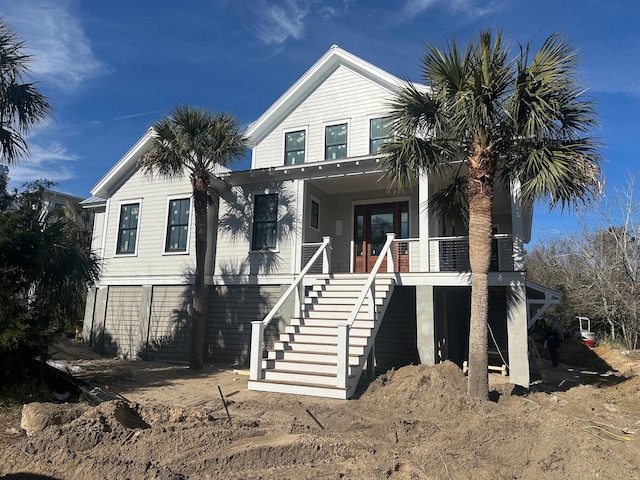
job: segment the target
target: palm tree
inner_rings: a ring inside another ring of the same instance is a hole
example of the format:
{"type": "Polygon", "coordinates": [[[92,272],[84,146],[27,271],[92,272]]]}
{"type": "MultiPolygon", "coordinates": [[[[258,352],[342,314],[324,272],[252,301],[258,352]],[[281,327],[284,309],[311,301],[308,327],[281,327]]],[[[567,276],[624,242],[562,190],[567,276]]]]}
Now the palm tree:
{"type": "Polygon", "coordinates": [[[520,183],[523,202],[546,199],[552,207],[574,207],[597,196],[601,185],[600,157],[598,146],[591,133],[597,122],[592,102],[583,99],[583,90],[575,79],[577,51],[562,35],[554,34],[546,39],[537,53],[530,58],[530,45],[520,46],[519,53],[513,58],[500,30],[494,35],[487,29],[469,43],[464,52],[453,39],[441,48],[430,44],[421,61],[421,71],[427,88],[407,83],[395,96],[392,107],[396,139],[386,147],[386,175],[397,188],[414,185],[420,173],[450,180],[447,187],[429,200],[432,207],[451,215],[451,200],[463,201],[461,211],[467,217],[469,232],[469,253],[472,276],[468,394],[485,399],[488,395],[487,354],[488,276],[490,262],[492,227],[492,207],[496,181],[520,183]]]}
{"type": "Polygon", "coordinates": [[[211,112],[186,106],[177,106],[172,112],[155,123],[152,127],[156,134],[153,144],[141,161],[143,170],[169,176],[179,176],[188,171],[193,189],[196,235],[196,265],[191,332],[190,367],[195,369],[202,368],[204,361],[204,268],[206,259],[208,220],[207,213],[209,198],[210,176],[217,166],[225,167],[241,157],[245,150],[247,140],[234,117],[226,113],[211,112]]]}
{"type": "Polygon", "coordinates": [[[18,41],[14,32],[10,31],[4,23],[0,21],[0,159],[8,164],[12,164],[21,156],[28,153],[28,146],[25,138],[31,132],[32,128],[48,117],[51,107],[46,97],[42,95],[33,83],[23,83],[23,77],[29,73],[28,64],[31,57],[22,53],[24,43],[18,41]]]}

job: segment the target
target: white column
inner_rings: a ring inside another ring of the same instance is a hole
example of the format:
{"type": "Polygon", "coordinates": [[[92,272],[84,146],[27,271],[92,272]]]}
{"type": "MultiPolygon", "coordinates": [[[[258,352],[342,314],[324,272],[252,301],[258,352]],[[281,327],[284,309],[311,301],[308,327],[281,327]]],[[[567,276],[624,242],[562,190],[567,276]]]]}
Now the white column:
{"type": "MultiPolygon", "coordinates": [[[[419,184],[418,215],[419,233],[420,271],[425,272],[429,271],[430,258],[429,247],[429,238],[430,234],[429,229],[429,214],[427,206],[429,197],[429,189],[428,178],[426,174],[420,175],[419,184]]],[[[415,237],[415,233],[410,234],[415,237]]]]}
{"type": "Polygon", "coordinates": [[[349,364],[349,352],[348,325],[345,323],[338,325],[337,350],[337,388],[346,388],[347,384],[349,364]]]}
{"type": "Polygon", "coordinates": [[[262,366],[263,346],[265,325],[264,325],[263,321],[253,321],[252,324],[251,347],[250,358],[250,380],[258,380],[262,379],[262,366]]]}
{"type": "Polygon", "coordinates": [[[518,179],[511,182],[511,209],[513,240],[513,259],[514,271],[524,271],[524,249],[523,245],[524,233],[524,225],[521,192],[521,185],[518,179]]]}
{"type": "Polygon", "coordinates": [[[529,371],[528,345],[526,288],[523,275],[521,281],[511,281],[507,291],[507,325],[509,366],[510,382],[528,388],[530,380],[529,371]]]}

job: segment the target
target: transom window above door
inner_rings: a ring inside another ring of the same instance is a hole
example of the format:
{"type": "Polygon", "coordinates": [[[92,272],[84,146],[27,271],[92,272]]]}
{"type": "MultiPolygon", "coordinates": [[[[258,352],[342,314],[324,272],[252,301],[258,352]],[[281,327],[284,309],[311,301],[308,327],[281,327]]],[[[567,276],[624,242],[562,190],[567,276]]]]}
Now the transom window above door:
{"type": "Polygon", "coordinates": [[[305,157],[306,133],[304,129],[299,131],[289,132],[285,133],[285,150],[284,161],[285,165],[294,165],[304,163],[305,157]]]}
{"type": "Polygon", "coordinates": [[[389,143],[392,139],[392,121],[390,117],[383,117],[383,118],[370,119],[370,154],[376,154],[380,153],[382,145],[389,143]]]}
{"type": "Polygon", "coordinates": [[[330,160],[341,159],[347,157],[347,141],[348,125],[345,123],[340,125],[327,126],[325,129],[325,159],[330,160]]]}

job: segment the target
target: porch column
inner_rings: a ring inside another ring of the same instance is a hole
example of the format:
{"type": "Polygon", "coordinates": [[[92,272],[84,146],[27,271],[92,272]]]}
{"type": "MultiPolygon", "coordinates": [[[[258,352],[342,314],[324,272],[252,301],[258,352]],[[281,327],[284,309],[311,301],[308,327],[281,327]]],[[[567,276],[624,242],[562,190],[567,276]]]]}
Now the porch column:
{"type": "Polygon", "coordinates": [[[417,332],[417,346],[420,362],[422,364],[431,365],[435,365],[435,324],[434,291],[433,286],[425,285],[419,285],[415,287],[416,289],[416,310],[417,332]]]}
{"type": "MultiPolygon", "coordinates": [[[[430,234],[429,229],[429,214],[427,206],[429,197],[429,189],[428,178],[426,174],[422,174],[419,179],[418,220],[419,230],[417,234],[419,237],[419,244],[420,260],[419,264],[421,272],[428,272],[430,263],[429,252],[429,238],[430,234]]],[[[411,234],[416,237],[416,231],[411,234]]]]}
{"type": "Polygon", "coordinates": [[[514,271],[524,271],[524,250],[523,246],[524,236],[524,227],[523,212],[521,196],[521,185],[518,179],[511,182],[511,208],[512,226],[513,232],[512,236],[513,248],[513,265],[514,271]]]}
{"type": "Polygon", "coordinates": [[[507,327],[510,382],[528,388],[530,379],[529,374],[528,344],[527,339],[527,313],[526,288],[523,275],[522,281],[511,281],[507,291],[507,327]]]}

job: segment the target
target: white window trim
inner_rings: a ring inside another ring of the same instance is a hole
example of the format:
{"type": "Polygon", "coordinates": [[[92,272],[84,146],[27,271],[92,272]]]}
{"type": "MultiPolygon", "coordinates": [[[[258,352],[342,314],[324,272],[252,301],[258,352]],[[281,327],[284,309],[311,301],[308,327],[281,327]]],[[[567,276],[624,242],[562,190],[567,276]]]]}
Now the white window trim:
{"type": "Polygon", "coordinates": [[[309,147],[308,143],[309,137],[308,132],[309,126],[305,125],[298,128],[287,128],[282,130],[282,166],[292,166],[285,163],[286,159],[286,134],[303,131],[305,132],[305,156],[304,164],[308,163],[308,157],[309,147]]]}
{"type": "Polygon", "coordinates": [[[281,233],[281,220],[279,215],[281,204],[281,198],[280,193],[277,189],[265,188],[264,189],[252,191],[251,194],[250,200],[252,207],[252,212],[250,224],[249,252],[250,254],[271,253],[279,253],[279,241],[281,233]],[[255,250],[253,248],[254,223],[255,215],[255,195],[270,195],[272,194],[277,195],[278,204],[277,202],[276,221],[276,247],[274,248],[255,250]]]}
{"type": "Polygon", "coordinates": [[[320,223],[321,202],[318,198],[313,195],[310,195],[308,211],[309,218],[308,225],[311,228],[316,231],[321,231],[320,227],[321,221],[320,223]],[[311,223],[312,215],[312,202],[316,202],[318,205],[318,227],[314,227],[311,223]]]}
{"type": "Polygon", "coordinates": [[[336,126],[344,124],[348,125],[347,126],[347,153],[345,158],[350,158],[351,154],[351,137],[352,133],[351,124],[351,118],[347,118],[345,119],[337,120],[333,121],[323,122],[322,126],[323,132],[322,136],[323,140],[322,147],[322,157],[323,161],[331,160],[326,158],[326,131],[327,127],[336,126]]]}
{"type": "Polygon", "coordinates": [[[190,193],[171,195],[167,197],[165,213],[165,220],[163,240],[162,251],[162,255],[172,256],[177,255],[189,255],[190,253],[191,234],[192,226],[194,223],[195,218],[194,209],[193,195],[190,191],[190,193]],[[169,216],[170,202],[173,200],[179,200],[182,199],[189,199],[189,218],[187,234],[186,250],[178,252],[167,252],[166,249],[169,221],[169,216]]]}
{"type": "Polygon", "coordinates": [[[133,199],[122,200],[118,203],[117,214],[118,212],[115,232],[114,251],[114,257],[136,257],[138,253],[138,247],[140,239],[142,214],[143,198],[135,198],[133,199]],[[136,240],[133,253],[117,253],[120,228],[120,218],[123,205],[135,204],[138,203],[139,207],[137,228],[136,233],[136,240]]]}
{"type": "Polygon", "coordinates": [[[366,147],[366,151],[368,155],[377,155],[370,152],[371,134],[371,120],[391,117],[391,112],[383,112],[385,113],[371,114],[367,115],[367,130],[366,147]]]}

